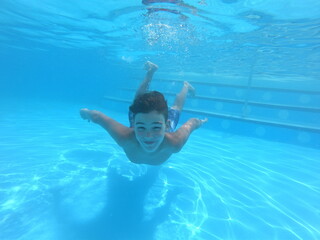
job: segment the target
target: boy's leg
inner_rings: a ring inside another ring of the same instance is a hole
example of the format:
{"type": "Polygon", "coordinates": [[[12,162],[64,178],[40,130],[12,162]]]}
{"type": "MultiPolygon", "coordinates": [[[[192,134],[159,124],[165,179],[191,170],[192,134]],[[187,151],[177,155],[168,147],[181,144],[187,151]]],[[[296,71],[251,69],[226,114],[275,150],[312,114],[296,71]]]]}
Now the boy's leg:
{"type": "Polygon", "coordinates": [[[154,73],[157,71],[158,67],[157,65],[149,61],[148,60],[145,64],[145,68],[147,71],[146,75],[144,79],[140,85],[137,91],[136,90],[135,98],[140,95],[143,94],[148,91],[149,86],[152,79],[154,73]]]}
{"type": "Polygon", "coordinates": [[[189,93],[194,96],[195,94],[195,90],[193,86],[189,83],[185,81],[181,90],[177,95],[173,106],[169,109],[168,114],[168,127],[167,131],[169,132],[173,132],[175,129],[179,121],[180,116],[180,112],[182,111],[185,101],[186,98],[188,94],[189,93]]]}
{"type": "MultiPolygon", "coordinates": [[[[158,68],[159,67],[155,64],[149,61],[148,60],[145,64],[145,68],[147,71],[146,75],[144,79],[140,85],[137,91],[136,91],[134,99],[136,99],[138,96],[147,92],[154,73],[155,73],[158,68]]],[[[130,125],[130,127],[133,127],[133,114],[130,110],[128,114],[130,125]]]]}
{"type": "Polygon", "coordinates": [[[189,93],[194,96],[195,94],[195,90],[194,88],[189,82],[185,81],[183,86],[180,92],[180,93],[177,94],[174,104],[171,108],[180,111],[182,111],[185,101],[186,98],[188,93],[189,93]]]}

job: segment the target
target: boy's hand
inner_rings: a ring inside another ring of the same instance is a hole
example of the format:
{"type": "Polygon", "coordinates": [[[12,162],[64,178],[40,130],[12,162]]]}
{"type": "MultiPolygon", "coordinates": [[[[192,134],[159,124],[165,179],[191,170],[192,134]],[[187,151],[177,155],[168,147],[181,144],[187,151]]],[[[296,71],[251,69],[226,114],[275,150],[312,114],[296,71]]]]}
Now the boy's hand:
{"type": "Polygon", "coordinates": [[[202,125],[208,121],[208,119],[207,118],[203,119],[194,118],[195,125],[195,129],[197,129],[202,126],[202,125]]]}
{"type": "Polygon", "coordinates": [[[91,119],[90,116],[90,110],[86,108],[84,108],[80,110],[80,116],[83,118],[81,119],[88,120],[89,123],[91,119]]]}

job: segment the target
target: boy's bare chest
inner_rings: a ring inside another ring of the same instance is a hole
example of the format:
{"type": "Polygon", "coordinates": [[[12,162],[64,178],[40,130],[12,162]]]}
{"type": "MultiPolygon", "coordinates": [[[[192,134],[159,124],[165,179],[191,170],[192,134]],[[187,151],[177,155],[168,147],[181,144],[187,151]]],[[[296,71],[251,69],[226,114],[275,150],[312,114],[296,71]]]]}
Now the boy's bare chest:
{"type": "Polygon", "coordinates": [[[165,150],[159,151],[152,153],[148,153],[142,150],[140,147],[137,146],[135,147],[124,149],[125,152],[130,161],[135,163],[142,164],[158,165],[161,164],[167,160],[172,154],[173,153],[165,150]]]}

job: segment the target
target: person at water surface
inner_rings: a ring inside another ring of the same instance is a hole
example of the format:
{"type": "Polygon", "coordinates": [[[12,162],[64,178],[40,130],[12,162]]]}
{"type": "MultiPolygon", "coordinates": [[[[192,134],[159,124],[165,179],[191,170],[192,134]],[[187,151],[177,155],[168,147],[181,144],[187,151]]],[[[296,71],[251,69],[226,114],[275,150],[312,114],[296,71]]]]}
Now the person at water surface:
{"type": "MultiPolygon", "coordinates": [[[[148,8],[147,8],[149,13],[157,12],[161,11],[168,12],[181,15],[181,17],[186,18],[187,18],[187,16],[181,13],[181,11],[174,9],[167,8],[165,7],[161,7],[161,4],[170,4],[174,5],[183,9],[187,9],[192,11],[192,14],[196,15],[198,11],[198,8],[194,6],[187,4],[182,0],[142,0],[142,2],[143,4],[148,6],[148,8]],[[160,6],[157,6],[157,4],[159,5],[160,3],[160,6]]],[[[202,0],[197,3],[201,5],[206,5],[206,4],[205,0],[202,0]]]]}
{"type": "Polygon", "coordinates": [[[184,82],[183,86],[179,94],[177,94],[174,105],[168,109],[167,103],[164,97],[160,92],[154,91],[148,92],[149,86],[152,79],[153,75],[157,70],[158,66],[148,61],[145,65],[147,72],[144,79],[136,93],[133,104],[129,108],[129,114],[130,128],[107,116],[101,112],[84,108],[80,110],[80,114],[83,119],[94,122],[104,128],[124,151],[131,162],[139,164],[159,165],[165,162],[172,154],[180,151],[187,141],[191,133],[196,129],[202,126],[208,119],[191,118],[178,129],[175,131],[185,101],[188,94],[194,94],[195,90],[189,82],[184,82]]]}

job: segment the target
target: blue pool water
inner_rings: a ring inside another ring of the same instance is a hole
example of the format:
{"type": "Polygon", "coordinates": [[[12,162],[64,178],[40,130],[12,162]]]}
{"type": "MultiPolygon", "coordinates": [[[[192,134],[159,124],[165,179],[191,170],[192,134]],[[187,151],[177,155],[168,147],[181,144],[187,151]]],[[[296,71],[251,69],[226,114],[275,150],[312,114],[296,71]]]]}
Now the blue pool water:
{"type": "Polygon", "coordinates": [[[179,5],[168,3],[144,4],[140,1],[43,1],[39,2],[3,0],[0,5],[0,234],[0,240],[106,240],[261,240],[277,239],[282,240],[320,240],[320,89],[318,64],[320,60],[319,30],[320,2],[313,0],[301,2],[297,0],[225,0],[187,1],[179,5]],[[148,59],[160,65],[150,88],[163,91],[170,105],[185,79],[196,88],[196,97],[188,97],[180,124],[190,117],[209,118],[208,124],[194,132],[180,153],[173,155],[164,165],[156,166],[132,164],[107,133],[97,125],[81,120],[78,109],[85,107],[99,110],[128,126],[127,110],[135,91],[144,75],[143,65],[148,59]]]}

